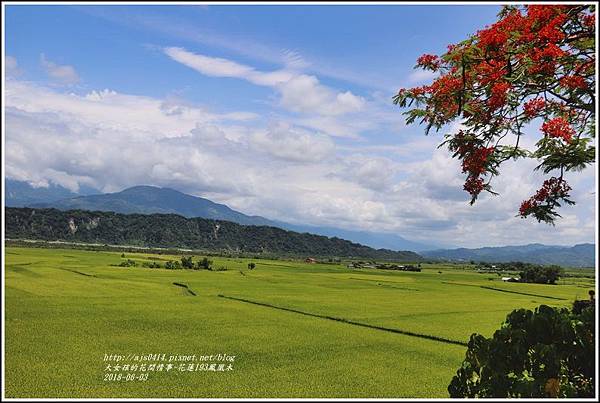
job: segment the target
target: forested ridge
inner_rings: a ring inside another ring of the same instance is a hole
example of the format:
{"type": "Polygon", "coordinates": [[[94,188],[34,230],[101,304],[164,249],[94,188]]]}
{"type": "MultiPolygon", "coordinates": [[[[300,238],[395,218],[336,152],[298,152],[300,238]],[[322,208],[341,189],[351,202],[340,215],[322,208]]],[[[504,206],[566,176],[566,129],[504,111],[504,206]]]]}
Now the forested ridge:
{"type": "Polygon", "coordinates": [[[122,214],[110,212],[25,208],[5,208],[5,222],[6,239],[26,239],[49,240],[152,247],[201,249],[215,251],[236,251],[246,253],[279,253],[288,255],[330,257],[355,257],[402,261],[417,261],[422,259],[417,253],[406,251],[394,251],[383,249],[375,249],[338,238],[331,238],[312,234],[295,232],[267,226],[246,226],[226,221],[197,218],[187,218],[173,214],[122,214]]]}

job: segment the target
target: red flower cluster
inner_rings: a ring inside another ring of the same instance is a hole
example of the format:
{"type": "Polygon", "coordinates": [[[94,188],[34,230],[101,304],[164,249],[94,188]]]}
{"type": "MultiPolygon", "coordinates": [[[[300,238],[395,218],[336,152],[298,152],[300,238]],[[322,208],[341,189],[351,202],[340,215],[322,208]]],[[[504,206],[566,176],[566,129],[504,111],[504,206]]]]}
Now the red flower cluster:
{"type": "Polygon", "coordinates": [[[539,29],[549,25],[550,26],[554,26],[558,23],[554,20],[563,18],[568,10],[568,6],[562,5],[527,5],[527,18],[529,23],[533,29],[539,29]]]}
{"type": "Polygon", "coordinates": [[[462,168],[462,173],[467,173],[471,176],[478,176],[482,174],[486,171],[486,165],[489,157],[494,151],[494,147],[481,147],[483,148],[478,148],[468,153],[463,157],[462,168]]]}
{"type": "Polygon", "coordinates": [[[429,54],[424,54],[417,59],[417,65],[421,67],[435,71],[439,69],[441,61],[440,60],[438,56],[429,54]]]}
{"type": "Polygon", "coordinates": [[[584,89],[588,87],[588,86],[584,78],[580,76],[574,76],[570,75],[572,76],[566,76],[560,79],[560,84],[566,87],[573,89],[584,89]]]}
{"type": "Polygon", "coordinates": [[[491,95],[487,102],[490,109],[494,110],[505,105],[506,104],[507,94],[508,91],[511,87],[510,83],[506,82],[497,82],[492,86],[491,91],[491,95]]]}
{"type": "Polygon", "coordinates": [[[583,25],[590,28],[594,28],[595,26],[595,15],[593,14],[588,14],[583,17],[583,25]]]}
{"type": "Polygon", "coordinates": [[[488,27],[477,32],[478,44],[479,48],[485,51],[493,51],[502,50],[512,36],[512,32],[517,31],[523,26],[524,18],[519,10],[514,10],[502,19],[488,27]]]}
{"type": "Polygon", "coordinates": [[[469,176],[463,187],[463,189],[473,196],[477,195],[483,190],[484,186],[484,184],[483,179],[476,177],[469,176]]]}
{"type": "Polygon", "coordinates": [[[526,116],[530,118],[535,116],[539,114],[544,108],[545,106],[545,102],[543,98],[538,97],[527,101],[524,105],[524,112],[526,116]]]}
{"type": "Polygon", "coordinates": [[[567,17],[563,14],[556,17],[548,24],[541,29],[537,34],[540,41],[551,43],[555,43],[560,41],[565,38],[565,34],[560,30],[560,26],[563,24],[567,17]]]}
{"type": "Polygon", "coordinates": [[[494,83],[502,79],[502,78],[506,73],[506,63],[495,60],[482,61],[482,62],[475,66],[476,77],[479,82],[483,85],[487,85],[491,83],[494,83]]]}
{"type": "Polygon", "coordinates": [[[532,65],[529,69],[529,74],[540,74],[553,75],[556,69],[556,65],[559,59],[567,55],[565,51],[555,44],[552,43],[542,48],[537,48],[532,51],[531,57],[532,65]]]}
{"type": "Polygon", "coordinates": [[[479,31],[477,34],[479,41],[478,43],[479,47],[485,50],[493,50],[501,48],[505,44],[509,37],[508,33],[504,31],[499,30],[495,23],[494,25],[484,30],[479,31]]]}
{"type": "Polygon", "coordinates": [[[552,177],[544,182],[542,188],[539,189],[534,196],[529,199],[522,202],[518,213],[523,217],[524,217],[533,212],[531,211],[543,204],[547,204],[550,201],[568,197],[568,193],[571,189],[567,182],[561,178],[552,177]]]}
{"type": "Polygon", "coordinates": [[[443,75],[434,81],[431,86],[427,87],[427,91],[431,92],[434,103],[433,107],[441,119],[450,119],[457,113],[458,107],[456,101],[458,92],[462,90],[462,80],[458,77],[450,75],[443,75]]]}
{"type": "Polygon", "coordinates": [[[494,151],[494,147],[482,147],[469,150],[467,145],[461,145],[458,150],[462,157],[462,172],[468,174],[467,180],[465,182],[463,189],[473,196],[477,196],[484,188],[484,181],[480,176],[486,173],[486,166],[488,163],[489,157],[494,151]]]}
{"type": "Polygon", "coordinates": [[[547,136],[554,138],[562,138],[566,143],[570,143],[575,132],[575,131],[569,123],[568,121],[561,117],[558,117],[545,122],[544,123],[541,129],[543,133],[547,136]]]}
{"type": "Polygon", "coordinates": [[[430,91],[430,87],[428,86],[423,86],[419,87],[415,87],[410,89],[409,91],[412,96],[415,97],[428,93],[430,91]]]}

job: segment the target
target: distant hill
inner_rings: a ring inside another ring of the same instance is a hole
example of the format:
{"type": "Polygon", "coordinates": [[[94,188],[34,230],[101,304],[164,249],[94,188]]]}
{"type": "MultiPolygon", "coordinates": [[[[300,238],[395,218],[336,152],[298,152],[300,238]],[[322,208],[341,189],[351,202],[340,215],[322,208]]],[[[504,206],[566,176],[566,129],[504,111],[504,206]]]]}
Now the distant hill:
{"type": "Polygon", "coordinates": [[[49,183],[48,187],[35,187],[26,182],[9,179],[5,179],[6,190],[5,195],[5,205],[8,207],[23,207],[38,203],[46,203],[53,202],[58,200],[96,193],[100,193],[97,190],[87,187],[80,188],[80,193],[75,193],[68,189],[59,185],[49,183]]]}
{"type": "Polygon", "coordinates": [[[98,194],[89,196],[73,195],[62,198],[10,205],[16,207],[55,208],[61,210],[72,210],[77,209],[95,211],[110,211],[127,214],[136,213],[145,214],[160,213],[181,215],[188,218],[195,217],[230,221],[245,225],[264,225],[277,227],[298,232],[304,232],[345,239],[375,248],[383,248],[393,250],[412,250],[417,251],[435,248],[436,245],[418,243],[407,240],[397,234],[347,230],[329,227],[292,224],[280,221],[270,220],[260,216],[250,216],[234,210],[225,205],[216,203],[204,198],[186,194],[173,189],[150,186],[135,186],[116,193],[98,194]]]}
{"type": "Polygon", "coordinates": [[[109,211],[126,214],[136,213],[141,214],[151,214],[156,213],[181,215],[189,218],[194,217],[230,221],[244,225],[273,225],[271,221],[259,216],[249,216],[231,209],[225,205],[216,203],[204,198],[188,195],[172,189],[149,186],[135,186],[124,190],[120,192],[68,198],[51,202],[33,204],[28,207],[43,208],[55,208],[61,210],[72,210],[109,211]]]}
{"type": "Polygon", "coordinates": [[[438,250],[421,252],[424,257],[431,258],[455,261],[479,261],[492,263],[497,262],[504,262],[517,261],[547,265],[554,264],[567,267],[595,267],[595,244],[586,243],[573,246],[574,247],[560,246],[555,246],[539,244],[532,244],[519,246],[487,247],[472,249],[463,248],[455,249],[438,250]]]}
{"type": "Polygon", "coordinates": [[[295,232],[267,226],[246,226],[227,221],[198,218],[187,218],[173,214],[123,214],[107,212],[75,210],[71,211],[62,211],[55,209],[5,208],[5,237],[11,239],[26,239],[53,240],[121,245],[175,248],[200,249],[214,251],[230,251],[248,253],[264,253],[300,256],[329,257],[352,257],[370,259],[414,262],[422,260],[421,256],[413,252],[401,252],[382,249],[378,250],[338,238],[329,238],[322,236],[295,232]]]}
{"type": "Polygon", "coordinates": [[[377,248],[382,248],[394,250],[411,250],[419,253],[420,251],[429,250],[436,247],[436,245],[420,243],[408,240],[396,234],[390,233],[378,233],[366,231],[347,230],[338,228],[330,227],[303,225],[293,224],[275,221],[277,227],[299,232],[305,232],[332,237],[338,237],[372,247],[377,248]]]}

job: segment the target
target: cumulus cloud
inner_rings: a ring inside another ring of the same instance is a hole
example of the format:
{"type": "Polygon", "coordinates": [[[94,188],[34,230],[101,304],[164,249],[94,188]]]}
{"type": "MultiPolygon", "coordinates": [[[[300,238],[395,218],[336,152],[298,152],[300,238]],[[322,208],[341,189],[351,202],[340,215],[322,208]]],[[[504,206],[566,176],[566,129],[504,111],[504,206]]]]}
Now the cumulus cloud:
{"type": "Polygon", "coordinates": [[[359,184],[366,188],[376,191],[386,191],[392,187],[395,174],[399,172],[401,166],[388,158],[358,154],[355,154],[342,159],[342,164],[343,168],[336,174],[337,176],[359,184]]]}
{"type": "Polygon", "coordinates": [[[507,163],[502,175],[494,183],[501,197],[484,196],[473,206],[468,206],[468,195],[461,190],[463,178],[457,162],[449,157],[447,151],[421,144],[422,135],[396,146],[346,141],[354,146],[342,148],[330,137],[292,121],[259,119],[244,111],[212,112],[180,100],[136,96],[108,90],[94,91],[81,95],[11,79],[5,88],[6,110],[6,177],[40,184],[57,183],[74,190],[83,184],[107,191],[117,191],[140,183],[171,187],[227,204],[243,212],[291,222],[365,230],[392,232],[415,240],[444,242],[464,246],[474,246],[538,242],[567,244],[594,240],[594,196],[595,173],[589,169],[577,176],[577,206],[560,209],[566,220],[559,220],[555,228],[514,217],[520,201],[530,196],[543,180],[532,169],[531,162],[520,161],[507,163]],[[415,155],[407,162],[405,153],[428,148],[435,151],[415,155]]]}
{"type": "Polygon", "coordinates": [[[335,146],[329,137],[310,132],[290,125],[284,122],[278,122],[267,129],[257,132],[252,136],[251,141],[254,148],[262,152],[266,152],[273,156],[284,160],[296,162],[317,162],[334,155],[335,146]]]}
{"type": "Polygon", "coordinates": [[[40,63],[50,78],[55,81],[62,84],[69,85],[75,84],[79,82],[80,78],[73,66],[67,65],[60,65],[53,62],[47,59],[43,52],[40,56],[40,63]]]}
{"type": "Polygon", "coordinates": [[[295,112],[308,113],[313,113],[317,112],[321,115],[340,115],[348,113],[361,111],[365,104],[365,100],[361,97],[355,95],[348,91],[337,93],[326,87],[321,85],[316,77],[305,75],[298,75],[280,84],[279,89],[281,96],[281,102],[284,107],[295,112]]]}

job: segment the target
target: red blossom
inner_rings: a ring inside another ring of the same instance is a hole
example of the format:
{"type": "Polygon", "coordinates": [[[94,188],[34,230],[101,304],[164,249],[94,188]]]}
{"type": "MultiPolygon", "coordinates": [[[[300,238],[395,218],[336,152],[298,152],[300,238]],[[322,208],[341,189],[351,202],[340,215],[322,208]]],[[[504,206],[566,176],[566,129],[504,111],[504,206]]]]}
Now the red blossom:
{"type": "Polygon", "coordinates": [[[573,89],[584,89],[588,87],[588,86],[584,78],[580,76],[566,76],[560,79],[560,84],[566,87],[573,89]]]}
{"type": "Polygon", "coordinates": [[[552,177],[552,178],[545,180],[541,188],[536,193],[536,194],[527,200],[523,201],[519,210],[519,215],[523,218],[534,212],[534,210],[545,204],[548,204],[559,199],[566,199],[571,188],[565,180],[561,178],[552,177]]]}
{"type": "Polygon", "coordinates": [[[410,94],[414,97],[420,96],[425,94],[429,92],[430,91],[430,87],[428,86],[422,86],[420,87],[415,87],[409,90],[410,94]]]}
{"type": "Polygon", "coordinates": [[[484,188],[484,184],[483,179],[476,177],[469,177],[466,181],[463,187],[464,190],[466,191],[470,194],[474,196],[478,195],[483,189],[484,188]]]}
{"type": "Polygon", "coordinates": [[[474,70],[477,78],[479,82],[483,85],[487,85],[501,80],[506,73],[506,63],[501,62],[496,60],[492,60],[488,61],[486,60],[476,65],[474,70]]]}
{"type": "Polygon", "coordinates": [[[541,49],[537,48],[532,51],[531,60],[533,64],[528,71],[532,74],[540,74],[553,75],[556,69],[556,65],[560,58],[562,58],[568,54],[565,51],[555,44],[551,43],[541,49]]]}
{"type": "Polygon", "coordinates": [[[506,82],[498,82],[493,85],[491,89],[491,95],[487,103],[490,109],[496,109],[506,104],[507,94],[508,91],[511,87],[510,83],[506,82]]]}
{"type": "Polygon", "coordinates": [[[537,115],[543,110],[545,106],[545,102],[543,98],[537,97],[539,98],[535,98],[528,101],[524,104],[524,112],[526,116],[530,118],[535,116],[537,115]]]}
{"type": "Polygon", "coordinates": [[[438,56],[429,54],[424,54],[417,59],[417,66],[418,66],[435,71],[439,68],[441,62],[438,56]]]}
{"type": "MultiPolygon", "coordinates": [[[[488,161],[489,156],[494,152],[494,147],[482,147],[469,151],[464,155],[462,165],[462,169],[463,173],[468,173],[471,175],[477,176],[483,174],[486,170],[486,165],[488,161]]],[[[464,149],[459,151],[464,151],[464,149]]]]}
{"type": "Polygon", "coordinates": [[[562,138],[566,143],[570,143],[575,132],[575,131],[569,123],[568,121],[561,117],[558,117],[545,122],[544,123],[541,129],[544,134],[552,138],[562,138]]]}
{"type": "Polygon", "coordinates": [[[524,201],[523,201],[519,209],[519,214],[523,217],[524,217],[529,214],[532,209],[534,206],[533,202],[530,200],[526,200],[524,201]]]}
{"type": "Polygon", "coordinates": [[[505,17],[492,25],[481,30],[477,33],[478,45],[482,50],[493,51],[497,51],[502,50],[510,39],[513,32],[518,31],[523,27],[523,16],[519,10],[513,10],[505,17]]]}

